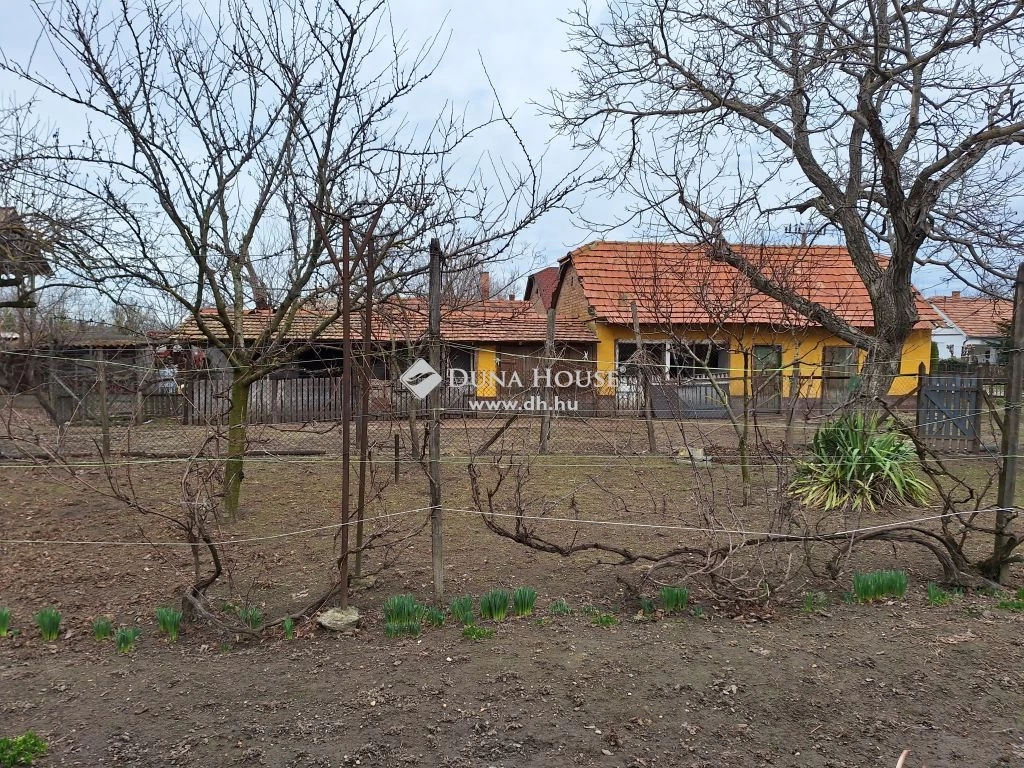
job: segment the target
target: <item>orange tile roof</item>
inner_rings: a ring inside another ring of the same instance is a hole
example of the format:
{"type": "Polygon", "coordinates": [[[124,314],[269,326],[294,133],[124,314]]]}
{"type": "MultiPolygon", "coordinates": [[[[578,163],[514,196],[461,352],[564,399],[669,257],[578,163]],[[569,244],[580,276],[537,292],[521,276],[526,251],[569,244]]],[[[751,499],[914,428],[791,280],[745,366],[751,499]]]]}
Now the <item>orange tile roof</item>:
{"type": "MultiPolygon", "coordinates": [[[[544,342],[546,337],[546,318],[538,313],[533,303],[528,301],[488,299],[461,306],[442,306],[441,336],[444,340],[452,342],[491,343],[544,342]]],[[[390,299],[375,310],[372,337],[377,342],[417,342],[426,339],[428,322],[428,305],[423,299],[390,299]]],[[[332,312],[308,310],[297,313],[290,328],[280,333],[276,341],[300,341],[337,342],[343,339],[341,318],[337,318],[321,329],[324,322],[332,316],[332,312]]],[[[597,337],[583,321],[572,318],[559,318],[556,323],[556,339],[565,342],[595,342],[597,337]]],[[[255,339],[265,330],[272,312],[251,309],[243,318],[243,333],[247,340],[255,339]]],[[[188,318],[182,325],[178,336],[187,339],[205,339],[194,318],[188,318]]],[[[361,317],[354,312],[351,325],[353,340],[360,340],[363,334],[361,317]]],[[[203,310],[204,317],[218,332],[223,327],[214,309],[203,310]]]]}
{"type": "Polygon", "coordinates": [[[558,284],[559,270],[558,266],[552,266],[543,269],[529,276],[527,281],[524,298],[531,299],[531,288],[536,288],[543,307],[548,310],[552,305],[553,296],[558,284]]]}
{"type": "Polygon", "coordinates": [[[936,296],[928,299],[931,303],[968,337],[985,338],[997,338],[1006,335],[1006,329],[999,326],[1008,324],[1012,321],[1013,305],[1011,300],[988,297],[963,297],[956,292],[949,296],[936,296]]]}
{"type": "MultiPolygon", "coordinates": [[[[598,241],[582,246],[561,259],[563,266],[571,261],[581,279],[584,294],[594,316],[616,324],[631,324],[631,302],[636,301],[640,323],[685,325],[730,324],[800,325],[808,322],[795,311],[754,289],[747,278],[729,265],[709,259],[705,246],[694,244],[598,241]]],[[[856,327],[871,328],[874,322],[869,296],[844,246],[737,245],[746,256],[767,277],[828,308],[856,327]]],[[[932,328],[940,319],[927,302],[917,294],[919,320],[915,328],[932,328]]]]}

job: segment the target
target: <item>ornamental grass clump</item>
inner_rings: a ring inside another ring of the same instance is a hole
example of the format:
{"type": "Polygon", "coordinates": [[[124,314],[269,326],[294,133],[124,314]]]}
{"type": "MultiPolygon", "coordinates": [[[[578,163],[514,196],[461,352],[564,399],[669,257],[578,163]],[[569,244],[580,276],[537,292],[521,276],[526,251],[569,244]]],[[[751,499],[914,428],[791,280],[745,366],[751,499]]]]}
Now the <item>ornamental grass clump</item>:
{"type": "Polygon", "coordinates": [[[158,607],[155,612],[157,620],[161,630],[167,637],[169,642],[173,642],[178,639],[180,632],[180,626],[183,616],[182,611],[176,609],[164,607],[158,607]]]}
{"type": "Polygon", "coordinates": [[[432,607],[428,607],[425,611],[424,616],[425,621],[430,625],[439,628],[444,626],[446,616],[443,610],[432,607]]]}
{"type": "Polygon", "coordinates": [[[685,587],[664,586],[660,591],[661,602],[663,610],[667,613],[672,613],[684,610],[688,604],[689,600],[689,590],[685,587]]]}
{"type": "Polygon", "coordinates": [[[473,608],[474,602],[472,595],[465,595],[453,600],[450,605],[450,612],[454,620],[463,626],[473,625],[475,621],[473,608]]]}
{"type": "Polygon", "coordinates": [[[111,637],[113,633],[113,625],[110,619],[105,617],[95,619],[92,625],[92,633],[95,640],[102,641],[111,637]]]}
{"type": "Polygon", "coordinates": [[[61,618],[60,612],[56,608],[50,607],[39,610],[35,615],[34,619],[44,641],[54,641],[59,637],[61,618]]]}
{"type": "Polygon", "coordinates": [[[568,615],[572,613],[572,610],[567,601],[562,598],[558,598],[553,602],[550,610],[553,615],[568,615]]]}
{"type": "Polygon", "coordinates": [[[385,623],[385,635],[392,638],[406,636],[416,637],[421,633],[423,619],[427,609],[418,602],[412,594],[399,594],[388,598],[385,602],[383,608],[385,623]]]}
{"type": "Polygon", "coordinates": [[[239,617],[244,624],[252,630],[259,630],[263,623],[263,614],[261,608],[254,606],[240,607],[237,612],[239,617]]]}
{"type": "Polygon", "coordinates": [[[282,622],[282,627],[285,639],[290,640],[294,639],[295,635],[295,623],[294,619],[290,617],[286,617],[282,622]]]}
{"type": "Polygon", "coordinates": [[[942,589],[935,584],[929,583],[927,586],[927,601],[930,606],[942,606],[950,603],[953,599],[953,594],[942,589]]]}
{"type": "Polygon", "coordinates": [[[115,643],[116,649],[119,654],[128,654],[133,650],[136,642],[141,634],[141,630],[137,627],[120,627],[115,636],[115,643]]]}
{"type": "Polygon", "coordinates": [[[512,596],[513,611],[515,616],[520,617],[531,615],[533,612],[537,597],[537,592],[533,588],[527,587],[519,587],[513,591],[512,596]]]}
{"type": "Polygon", "coordinates": [[[480,600],[480,614],[483,619],[498,622],[505,620],[507,616],[510,596],[508,591],[503,589],[495,589],[489,591],[482,596],[480,600]]]}
{"type": "Polygon", "coordinates": [[[898,505],[921,506],[928,498],[929,486],[914,473],[917,458],[913,444],[907,438],[895,431],[890,421],[871,415],[852,413],[824,425],[815,432],[809,460],[797,462],[795,476],[788,488],[789,494],[806,506],[828,511],[843,508],[860,511],[866,508],[875,511],[879,505],[898,505]]]}
{"type": "Polygon", "coordinates": [[[907,572],[900,570],[878,570],[867,573],[855,573],[853,577],[853,591],[858,602],[868,602],[889,597],[903,598],[905,594],[908,584],[907,572]]]}
{"type": "Polygon", "coordinates": [[[0,608],[0,637],[6,637],[10,632],[10,627],[11,611],[7,608],[0,608]]]}

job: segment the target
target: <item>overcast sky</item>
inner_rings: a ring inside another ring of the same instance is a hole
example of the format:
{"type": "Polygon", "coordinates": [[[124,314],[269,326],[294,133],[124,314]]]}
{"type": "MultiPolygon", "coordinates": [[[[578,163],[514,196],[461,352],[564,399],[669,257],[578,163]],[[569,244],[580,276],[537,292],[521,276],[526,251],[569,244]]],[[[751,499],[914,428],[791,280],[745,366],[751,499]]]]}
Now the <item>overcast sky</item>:
{"type": "MultiPolygon", "coordinates": [[[[407,106],[414,109],[422,105],[423,114],[436,114],[439,104],[448,103],[469,108],[470,117],[483,118],[492,108],[494,100],[484,73],[485,65],[506,109],[515,113],[516,123],[533,154],[549,149],[545,170],[553,178],[579,160],[564,139],[555,138],[546,118],[541,117],[532,102],[547,100],[548,89],[573,87],[573,56],[566,51],[566,27],[560,21],[580,0],[517,0],[508,3],[489,0],[390,0],[395,27],[408,29],[411,40],[421,40],[440,27],[451,38],[438,74],[418,89],[407,106]]],[[[525,242],[537,252],[539,265],[554,263],[571,248],[600,236],[581,224],[580,218],[556,211],[536,224],[525,236],[525,242]]],[[[38,24],[27,0],[0,0],[4,12],[0,32],[0,48],[12,59],[28,56],[38,35],[38,24]]],[[[83,126],[65,105],[42,99],[41,117],[62,127],[62,138],[70,138],[83,126]]],[[[583,204],[587,219],[611,223],[620,215],[625,201],[612,202],[594,193],[583,204]]],[[[26,98],[34,94],[0,71],[0,92],[5,100],[26,98]]],[[[917,276],[918,286],[928,294],[948,290],[944,274],[932,271],[917,276]]],[[[506,133],[494,149],[499,154],[516,155],[512,137],[506,133]]],[[[624,228],[612,234],[623,239],[638,235],[624,228]]]]}

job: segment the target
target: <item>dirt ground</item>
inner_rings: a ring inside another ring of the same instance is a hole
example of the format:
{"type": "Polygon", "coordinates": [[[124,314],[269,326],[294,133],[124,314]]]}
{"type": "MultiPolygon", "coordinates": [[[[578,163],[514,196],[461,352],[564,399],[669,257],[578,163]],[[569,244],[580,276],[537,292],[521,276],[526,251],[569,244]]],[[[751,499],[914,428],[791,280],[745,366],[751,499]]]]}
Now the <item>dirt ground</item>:
{"type": "MultiPolygon", "coordinates": [[[[119,543],[174,540],[173,530],[102,495],[109,482],[102,467],[80,466],[73,478],[61,471],[6,462],[0,470],[0,575],[0,606],[10,607],[19,635],[0,639],[0,737],[35,730],[51,745],[41,766],[542,766],[894,766],[903,749],[911,750],[906,767],[1024,765],[1024,616],[997,609],[995,596],[972,593],[935,608],[925,601],[926,584],[939,578],[938,566],[919,552],[868,547],[849,568],[901,565],[911,575],[907,600],[863,605],[843,602],[850,572],[834,583],[803,573],[766,609],[744,608],[694,588],[695,611],[654,621],[637,621],[635,600],[624,586],[638,571],[592,554],[566,558],[525,549],[488,532],[477,516],[456,511],[470,505],[466,470],[454,458],[446,467],[445,577],[448,596],[530,584],[540,593],[534,617],[503,621],[489,640],[468,640],[452,623],[413,639],[386,639],[379,607],[389,595],[410,591],[426,601],[430,594],[429,532],[422,512],[381,520],[415,536],[353,600],[363,612],[363,626],[352,635],[337,635],[303,622],[290,642],[275,625],[254,639],[195,623],[171,646],[158,633],[153,608],[173,604],[192,575],[189,553],[181,548],[119,543]],[[143,631],[136,649],[126,656],[93,639],[88,628],[101,615],[143,631]],[[62,639],[46,644],[32,625],[31,615],[46,604],[59,607],[65,619],[62,639]],[[804,612],[801,596],[811,590],[828,594],[817,611],[804,612]],[[574,613],[554,616],[549,608],[557,597],[569,601],[574,613]],[[10,543],[38,539],[104,543],[67,545],[10,543]],[[615,626],[597,626],[591,611],[615,614],[615,626]]],[[[727,468],[698,481],[668,461],[647,473],[596,454],[588,459],[559,457],[532,469],[530,508],[555,509],[574,488],[582,516],[687,522],[678,510],[712,485],[729,500],[737,489],[727,468]],[[599,504],[607,488],[620,489],[615,500],[599,504]]],[[[214,593],[217,601],[260,606],[270,620],[294,610],[323,589],[333,576],[333,529],[225,546],[229,573],[214,593]]],[[[223,540],[270,536],[337,522],[338,465],[322,457],[308,460],[249,462],[241,518],[218,531],[223,540]]],[[[133,465],[130,480],[142,502],[174,511],[181,465],[171,462],[133,465]]],[[[422,470],[411,461],[401,466],[402,482],[384,493],[374,508],[382,514],[423,505],[426,493],[422,470]]],[[[685,534],[665,530],[622,531],[605,528],[585,533],[649,549],[675,545],[685,534]]],[[[546,525],[563,542],[577,529],[546,525]]],[[[757,475],[770,495],[776,469],[757,475]]]]}

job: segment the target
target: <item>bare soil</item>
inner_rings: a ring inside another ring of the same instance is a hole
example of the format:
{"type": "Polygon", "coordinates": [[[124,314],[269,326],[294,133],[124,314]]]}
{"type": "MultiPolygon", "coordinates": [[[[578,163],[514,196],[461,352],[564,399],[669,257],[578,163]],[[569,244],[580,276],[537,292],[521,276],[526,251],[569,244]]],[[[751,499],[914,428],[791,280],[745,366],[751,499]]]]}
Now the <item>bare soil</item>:
{"type": "MultiPolygon", "coordinates": [[[[254,639],[201,624],[188,625],[176,645],[161,639],[153,608],[176,603],[193,573],[185,548],[109,543],[174,540],[174,532],[155,518],[136,514],[101,494],[109,486],[103,467],[79,467],[72,478],[65,471],[5,463],[0,474],[0,577],[0,606],[10,607],[19,635],[0,639],[0,737],[36,730],[51,746],[40,766],[576,766],[894,766],[903,749],[911,750],[906,767],[1024,765],[1024,616],[996,608],[997,597],[971,593],[939,608],[927,605],[924,586],[940,577],[937,565],[919,552],[880,546],[865,549],[849,567],[906,567],[912,582],[906,600],[861,605],[842,602],[850,574],[835,584],[804,573],[765,608],[733,604],[694,588],[700,613],[638,621],[636,600],[617,578],[634,579],[636,567],[609,565],[595,554],[566,558],[527,550],[488,532],[472,513],[446,512],[445,593],[452,596],[526,584],[540,592],[535,616],[501,622],[490,640],[470,641],[452,623],[413,639],[385,639],[379,607],[389,595],[409,591],[430,599],[429,534],[422,511],[368,525],[403,525],[414,538],[353,600],[365,617],[353,635],[333,634],[304,621],[292,642],[274,625],[254,639]],[[143,631],[135,651],[123,656],[91,637],[90,623],[101,614],[143,631]],[[32,625],[31,615],[46,604],[59,607],[65,619],[62,639],[46,644],[32,625]],[[828,604],[805,614],[801,598],[808,590],[827,593],[828,604]],[[598,627],[587,609],[616,615],[616,626],[598,627]],[[568,616],[551,615],[554,599],[565,598],[575,610],[568,616]],[[108,543],[67,545],[10,543],[41,539],[108,543]]],[[[710,483],[726,496],[737,491],[727,467],[700,479],[668,461],[646,474],[595,449],[592,457],[553,457],[529,477],[529,504],[566,496],[579,482],[579,510],[585,517],[656,522],[687,517],[664,509],[665,498],[683,508],[710,483]],[[601,503],[603,488],[616,488],[617,500],[601,503]]],[[[226,546],[229,573],[214,593],[220,604],[258,604],[270,620],[297,609],[329,584],[334,574],[334,529],[226,546]]],[[[338,466],[334,457],[250,462],[246,470],[244,515],[218,532],[223,540],[269,536],[336,523],[338,466]]],[[[180,463],[133,465],[131,482],[142,501],[172,512],[177,504],[180,463]]],[[[424,505],[424,476],[416,462],[402,461],[402,481],[373,506],[378,515],[424,505]]],[[[586,533],[653,550],[684,541],[683,533],[606,529],[586,533]]],[[[446,504],[455,510],[470,506],[466,474],[455,449],[445,475],[446,504]]],[[[766,524],[737,503],[732,513],[750,527],[766,524]]],[[[757,477],[769,494],[776,470],[769,466],[757,477]]],[[[569,537],[575,531],[546,523],[554,536],[569,537]]],[[[367,557],[367,569],[383,566],[375,554],[367,557]]]]}

